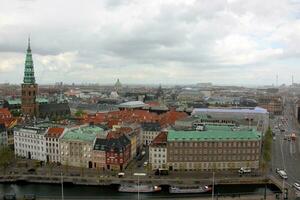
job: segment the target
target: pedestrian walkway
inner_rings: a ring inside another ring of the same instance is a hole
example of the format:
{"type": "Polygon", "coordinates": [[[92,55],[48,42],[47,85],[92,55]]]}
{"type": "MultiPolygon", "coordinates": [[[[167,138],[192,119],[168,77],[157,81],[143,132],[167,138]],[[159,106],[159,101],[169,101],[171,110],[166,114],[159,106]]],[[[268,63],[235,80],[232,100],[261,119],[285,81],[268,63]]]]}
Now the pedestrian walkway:
{"type": "MultiPolygon", "coordinates": [[[[264,200],[264,196],[260,195],[244,195],[240,196],[224,196],[212,198],[213,197],[201,197],[189,198],[189,200],[264,200]]],[[[276,200],[276,197],[273,193],[272,195],[268,195],[266,196],[266,200],[276,200]]],[[[179,200],[182,198],[171,198],[175,200],[179,200]]]]}

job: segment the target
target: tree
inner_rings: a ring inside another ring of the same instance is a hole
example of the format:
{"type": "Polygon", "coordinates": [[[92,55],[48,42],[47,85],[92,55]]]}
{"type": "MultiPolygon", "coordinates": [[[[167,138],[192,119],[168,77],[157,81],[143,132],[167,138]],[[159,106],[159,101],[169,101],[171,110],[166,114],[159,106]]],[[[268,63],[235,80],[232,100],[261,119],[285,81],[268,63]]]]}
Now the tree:
{"type": "Polygon", "coordinates": [[[14,110],[11,110],[11,114],[15,117],[19,117],[21,114],[20,110],[16,109],[12,109],[14,110]]]}
{"type": "Polygon", "coordinates": [[[269,166],[269,164],[271,160],[271,156],[272,142],[272,131],[270,127],[269,127],[264,136],[263,141],[263,152],[262,169],[265,171],[269,166]]]}
{"type": "Polygon", "coordinates": [[[5,173],[7,168],[11,162],[12,162],[14,158],[14,154],[12,150],[8,147],[1,147],[0,150],[0,167],[3,168],[3,172],[5,173]]]}
{"type": "Polygon", "coordinates": [[[77,117],[80,117],[86,113],[81,109],[78,109],[75,113],[76,118],[77,117]]]}

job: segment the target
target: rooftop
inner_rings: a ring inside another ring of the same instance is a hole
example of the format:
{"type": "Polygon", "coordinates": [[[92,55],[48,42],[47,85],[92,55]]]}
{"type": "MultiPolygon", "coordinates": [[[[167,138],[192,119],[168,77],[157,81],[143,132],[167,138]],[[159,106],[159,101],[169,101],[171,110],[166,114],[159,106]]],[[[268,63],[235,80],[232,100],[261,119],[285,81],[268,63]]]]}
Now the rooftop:
{"type": "MultiPolygon", "coordinates": [[[[15,98],[17,99],[11,99],[7,100],[8,104],[11,105],[16,105],[21,104],[21,99],[19,98],[15,98]]],[[[36,100],[37,102],[42,104],[46,104],[48,103],[48,99],[40,97],[37,97],[36,100]]]]}
{"type": "Polygon", "coordinates": [[[100,133],[104,134],[104,130],[100,127],[96,126],[86,126],[84,127],[80,127],[73,129],[70,130],[66,132],[62,138],[62,139],[67,140],[78,140],[82,141],[91,142],[95,139],[97,135],[102,134],[100,133]]]}
{"type": "Polygon", "coordinates": [[[65,129],[61,127],[53,127],[49,128],[45,136],[47,137],[58,138],[62,135],[65,129]]]}
{"type": "Polygon", "coordinates": [[[160,131],[161,129],[161,125],[157,122],[143,122],[141,125],[143,130],[146,131],[160,131]]]}
{"type": "Polygon", "coordinates": [[[47,129],[43,127],[29,126],[21,126],[17,127],[17,131],[18,130],[21,132],[29,132],[33,133],[34,132],[36,134],[45,134],[46,130],[47,129]]]}
{"type": "Polygon", "coordinates": [[[222,108],[218,109],[214,108],[197,108],[193,109],[192,115],[197,115],[199,113],[207,112],[207,113],[211,112],[218,113],[238,113],[255,114],[266,114],[269,112],[265,109],[260,107],[256,107],[254,108],[237,108],[239,109],[233,108],[226,109],[222,108]]]}
{"type": "Polygon", "coordinates": [[[131,101],[123,103],[122,103],[118,105],[118,107],[123,108],[138,108],[146,106],[146,104],[144,102],[140,101],[131,101]]]}
{"type": "Polygon", "coordinates": [[[260,140],[261,136],[259,132],[252,129],[234,129],[230,128],[227,126],[208,126],[206,131],[181,131],[169,130],[167,140],[170,141],[187,141],[191,140],[200,141],[206,141],[227,140],[260,140]]]}
{"type": "Polygon", "coordinates": [[[154,139],[151,143],[150,146],[152,147],[157,146],[166,145],[168,136],[168,133],[163,131],[164,132],[159,133],[154,139]]]}

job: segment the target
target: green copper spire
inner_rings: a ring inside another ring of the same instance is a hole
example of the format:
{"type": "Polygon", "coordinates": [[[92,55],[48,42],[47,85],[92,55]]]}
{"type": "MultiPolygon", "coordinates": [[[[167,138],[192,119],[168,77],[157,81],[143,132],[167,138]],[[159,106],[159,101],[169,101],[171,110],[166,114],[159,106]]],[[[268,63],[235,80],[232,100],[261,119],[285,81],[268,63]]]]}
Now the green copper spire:
{"type": "Polygon", "coordinates": [[[26,55],[25,66],[24,77],[24,81],[23,79],[24,84],[35,84],[34,69],[32,55],[30,45],[30,38],[28,38],[28,46],[26,55]]]}

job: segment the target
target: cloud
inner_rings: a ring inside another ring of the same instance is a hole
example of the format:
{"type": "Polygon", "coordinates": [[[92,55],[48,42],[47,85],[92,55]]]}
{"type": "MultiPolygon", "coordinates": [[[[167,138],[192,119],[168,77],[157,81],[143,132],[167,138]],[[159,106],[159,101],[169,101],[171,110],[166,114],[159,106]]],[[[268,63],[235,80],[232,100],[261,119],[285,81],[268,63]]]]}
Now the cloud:
{"type": "MultiPolygon", "coordinates": [[[[49,0],[43,1],[14,0],[3,2],[0,8],[0,81],[7,81],[18,83],[22,81],[27,38],[30,33],[32,40],[32,47],[37,79],[38,83],[52,83],[58,81],[71,82],[84,82],[113,83],[118,76],[123,83],[195,83],[203,80],[218,83],[244,84],[246,82],[256,81],[257,73],[271,72],[278,73],[280,68],[288,65],[293,73],[298,72],[300,36],[299,3],[292,1],[270,0],[262,1],[218,0],[214,1],[204,0],[185,0],[171,1],[107,0],[103,1],[91,0],[84,3],[78,0],[71,1],[49,0]],[[239,73],[239,79],[235,74],[239,73]]],[[[262,74],[260,84],[272,84],[274,79],[264,78],[262,74]]],[[[290,75],[284,70],[281,76],[285,77],[281,81],[288,81],[290,75]]]]}

